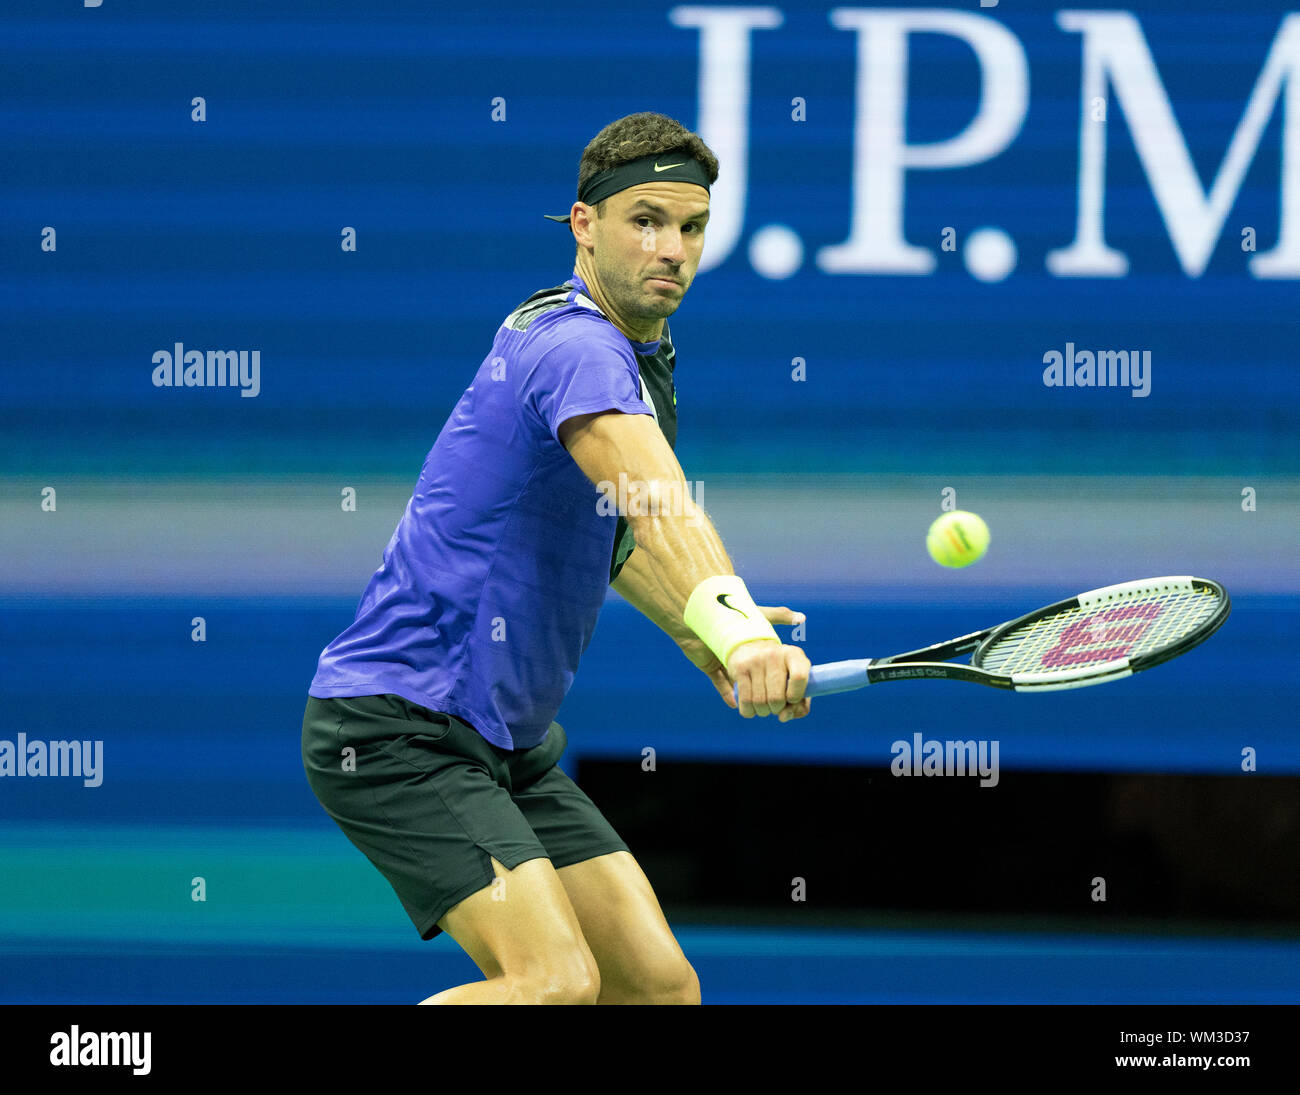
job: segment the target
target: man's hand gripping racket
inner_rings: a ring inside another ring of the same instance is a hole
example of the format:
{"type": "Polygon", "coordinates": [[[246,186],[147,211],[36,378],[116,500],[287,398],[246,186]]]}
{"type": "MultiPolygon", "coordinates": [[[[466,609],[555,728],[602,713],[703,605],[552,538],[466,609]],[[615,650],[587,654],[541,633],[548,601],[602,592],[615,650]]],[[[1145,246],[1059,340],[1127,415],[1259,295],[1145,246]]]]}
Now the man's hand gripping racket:
{"type": "MultiPolygon", "coordinates": [[[[702,640],[693,636],[678,641],[683,653],[708,676],[724,702],[747,718],[775,713],[782,722],[809,714],[810,701],[802,696],[801,687],[806,681],[811,664],[802,650],[796,646],[774,644],[769,641],[743,644],[731,655],[731,669],[735,677],[756,675],[758,679],[750,683],[745,701],[741,702],[741,687],[702,640]]],[[[799,625],[806,617],[786,607],[757,606],[769,622],[775,625],[799,625]]]]}

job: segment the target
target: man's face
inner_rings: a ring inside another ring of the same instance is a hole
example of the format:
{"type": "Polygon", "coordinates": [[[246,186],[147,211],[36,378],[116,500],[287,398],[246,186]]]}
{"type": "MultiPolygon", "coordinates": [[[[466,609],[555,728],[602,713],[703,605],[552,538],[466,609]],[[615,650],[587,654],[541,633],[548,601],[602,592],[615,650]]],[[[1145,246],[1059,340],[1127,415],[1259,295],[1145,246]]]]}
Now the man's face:
{"type": "Polygon", "coordinates": [[[703,249],[705,224],[709,214],[709,195],[701,186],[683,182],[641,183],[606,198],[603,217],[589,217],[591,256],[603,293],[625,319],[647,322],[662,319],[675,313],[695,275],[703,249]]]}

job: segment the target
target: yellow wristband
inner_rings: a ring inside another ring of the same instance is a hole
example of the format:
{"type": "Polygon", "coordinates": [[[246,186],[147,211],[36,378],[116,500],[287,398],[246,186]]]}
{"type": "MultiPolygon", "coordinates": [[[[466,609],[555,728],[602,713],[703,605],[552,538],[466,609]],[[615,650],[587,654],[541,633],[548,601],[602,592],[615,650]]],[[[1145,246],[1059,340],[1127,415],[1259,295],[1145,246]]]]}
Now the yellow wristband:
{"type": "Polygon", "coordinates": [[[694,589],[687,602],[683,621],[709,647],[725,668],[732,652],[743,643],[761,639],[780,640],[771,624],[754,603],[741,578],[734,575],[717,575],[704,580],[694,589]]]}

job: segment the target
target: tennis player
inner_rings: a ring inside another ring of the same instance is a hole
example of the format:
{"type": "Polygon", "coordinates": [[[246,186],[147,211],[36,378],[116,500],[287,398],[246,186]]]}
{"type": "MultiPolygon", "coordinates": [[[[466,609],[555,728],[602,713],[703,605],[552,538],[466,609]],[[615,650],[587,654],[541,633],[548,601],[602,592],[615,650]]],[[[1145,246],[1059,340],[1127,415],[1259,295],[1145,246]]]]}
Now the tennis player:
{"type": "Polygon", "coordinates": [[[799,647],[783,644],[772,626],[800,621],[789,608],[756,606],[704,513],[691,500],[676,456],[675,355],[666,323],[690,287],[701,257],[717,160],[699,136],[662,114],[643,112],[611,122],[588,144],[580,159],[577,200],[566,217],[576,241],[575,274],[563,284],[535,293],[511,312],[429,453],[411,499],[348,628],[321,653],[303,723],[303,759],[311,789],[347,836],[388,879],[424,940],[445,930],[471,956],[486,980],[442,991],[423,1002],[700,1002],[699,979],[674,938],[648,881],[627,846],[587,796],[557,766],[567,740],[555,717],[592,635],[609,584],[667,633],[742,717],[803,718],[809,661],[799,647]],[[644,504],[611,511],[620,483],[644,504]]]}

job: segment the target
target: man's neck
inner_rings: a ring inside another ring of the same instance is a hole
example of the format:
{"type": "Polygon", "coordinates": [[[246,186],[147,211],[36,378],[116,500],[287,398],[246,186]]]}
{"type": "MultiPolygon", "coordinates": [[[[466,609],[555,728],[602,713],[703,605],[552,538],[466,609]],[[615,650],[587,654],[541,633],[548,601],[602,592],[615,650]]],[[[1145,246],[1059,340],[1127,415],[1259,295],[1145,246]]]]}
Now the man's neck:
{"type": "Polygon", "coordinates": [[[574,274],[581,278],[587,289],[587,294],[598,306],[604,314],[629,340],[640,343],[653,343],[661,338],[664,320],[660,318],[647,327],[639,328],[633,326],[621,316],[606,297],[592,271],[583,268],[579,262],[575,267],[574,274]]]}

